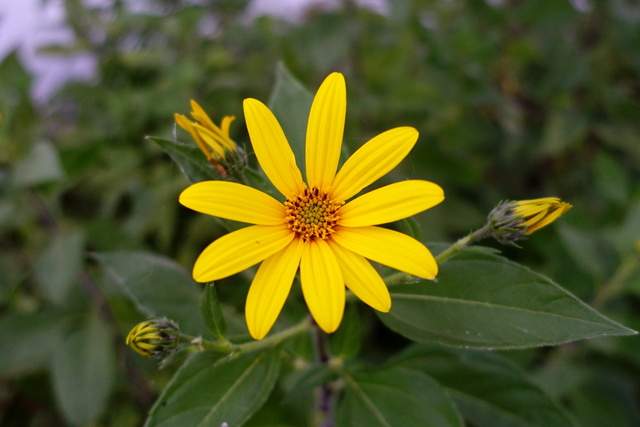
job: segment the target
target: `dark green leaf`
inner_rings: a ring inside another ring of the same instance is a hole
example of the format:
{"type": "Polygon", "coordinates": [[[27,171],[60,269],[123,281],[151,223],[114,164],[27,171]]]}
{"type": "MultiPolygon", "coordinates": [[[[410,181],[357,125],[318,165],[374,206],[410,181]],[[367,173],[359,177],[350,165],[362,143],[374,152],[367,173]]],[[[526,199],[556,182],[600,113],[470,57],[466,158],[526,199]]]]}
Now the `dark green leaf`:
{"type": "Polygon", "coordinates": [[[102,265],[113,280],[125,291],[141,312],[148,316],[166,317],[178,322],[181,330],[196,335],[203,333],[206,329],[202,317],[196,312],[199,306],[200,292],[197,285],[183,268],[172,260],[158,255],[142,252],[119,251],[107,253],[97,253],[93,255],[102,265]]]}
{"type": "Polygon", "coordinates": [[[156,143],[170,156],[190,182],[194,183],[202,181],[220,179],[220,175],[216,171],[214,167],[209,163],[204,155],[194,142],[193,145],[188,145],[177,142],[154,137],[148,137],[148,139],[156,143]]]}
{"type": "Polygon", "coordinates": [[[509,360],[495,353],[439,347],[428,345],[415,345],[397,356],[392,363],[398,366],[415,369],[430,375],[441,384],[447,393],[454,401],[466,420],[477,427],[505,427],[556,426],[561,427],[570,426],[574,424],[559,406],[536,385],[530,382],[524,373],[509,360]]]}
{"type": "Polygon", "coordinates": [[[220,305],[215,288],[214,283],[210,283],[205,286],[203,294],[200,301],[200,309],[204,320],[211,333],[220,341],[224,341],[226,338],[226,323],[220,305]]]}
{"type": "Polygon", "coordinates": [[[92,317],[82,329],[73,333],[60,342],[52,362],[52,375],[53,387],[62,412],[71,423],[78,425],[93,424],[104,411],[112,388],[115,371],[115,358],[113,352],[111,332],[108,325],[96,317],[92,317]]]}
{"type": "Polygon", "coordinates": [[[62,304],[65,300],[69,289],[82,265],[84,252],[84,236],[82,232],[77,229],[68,233],[56,235],[42,254],[37,261],[35,265],[35,275],[45,294],[51,301],[57,304],[62,304]]]}
{"type": "Polygon", "coordinates": [[[355,304],[349,304],[346,308],[343,320],[341,326],[335,333],[330,336],[330,346],[331,350],[334,355],[343,359],[351,359],[357,356],[361,347],[363,330],[362,329],[362,322],[355,304]]]}
{"type": "Polygon", "coordinates": [[[281,125],[295,155],[298,166],[302,169],[304,159],[306,135],[306,131],[308,116],[313,99],[313,94],[308,91],[289,71],[281,62],[277,67],[276,72],[276,81],[275,86],[269,100],[269,106],[281,125]]]}
{"type": "Polygon", "coordinates": [[[343,398],[338,407],[337,425],[341,427],[352,426],[356,427],[365,426],[369,427],[382,426],[386,427],[399,426],[462,426],[462,421],[454,406],[438,384],[429,376],[417,370],[398,367],[394,367],[370,374],[366,374],[347,379],[343,398]]]}
{"type": "Polygon", "coordinates": [[[225,423],[229,426],[240,426],[258,409],[264,404],[274,386],[278,376],[280,365],[280,352],[276,349],[244,355],[229,361],[216,359],[220,356],[209,353],[198,353],[193,355],[177,372],[152,409],[145,426],[220,426],[225,423]]]}
{"type": "Polygon", "coordinates": [[[498,348],[503,349],[522,348],[556,344],[603,335],[629,335],[635,332],[609,319],[592,309],[549,279],[522,266],[496,255],[486,254],[476,251],[470,251],[461,254],[441,265],[441,270],[437,282],[422,282],[393,286],[391,290],[393,305],[390,314],[377,314],[388,327],[414,340],[421,342],[436,342],[448,345],[487,349],[498,348]]]}
{"type": "Polygon", "coordinates": [[[6,315],[0,322],[0,342],[6,343],[10,351],[0,351],[0,372],[3,376],[12,377],[43,368],[50,359],[57,346],[62,339],[69,317],[60,313],[48,312],[25,314],[18,313],[6,315]]]}

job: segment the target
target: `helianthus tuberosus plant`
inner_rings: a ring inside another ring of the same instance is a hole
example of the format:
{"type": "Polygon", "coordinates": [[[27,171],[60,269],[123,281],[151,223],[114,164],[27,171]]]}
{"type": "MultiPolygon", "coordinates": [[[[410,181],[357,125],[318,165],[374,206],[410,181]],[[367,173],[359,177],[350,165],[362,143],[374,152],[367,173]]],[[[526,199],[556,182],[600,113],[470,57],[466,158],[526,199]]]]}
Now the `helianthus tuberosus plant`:
{"type": "MultiPolygon", "coordinates": [[[[177,314],[181,329],[168,332],[152,320],[133,328],[127,341],[139,354],[160,357],[163,365],[189,355],[151,411],[147,425],[177,424],[221,426],[259,425],[275,405],[294,405],[297,410],[277,422],[293,425],[436,425],[462,426],[465,419],[484,426],[477,408],[507,406],[512,396],[495,397],[472,386],[460,386],[450,371],[482,380],[496,374],[492,366],[510,366],[498,355],[475,352],[464,356],[460,347],[506,350],[549,346],[596,336],[631,334],[635,332],[601,315],[548,278],[499,255],[495,250],[469,246],[487,236],[511,245],[559,219],[572,206],[553,197],[500,203],[488,216],[486,224],[451,245],[424,243],[405,219],[434,207],[444,201],[444,190],[437,184],[415,177],[379,184],[421,141],[417,130],[407,126],[395,127],[370,139],[341,161],[347,110],[345,77],[333,72],[323,81],[309,106],[303,161],[294,154],[298,135],[285,135],[287,117],[276,117],[270,108],[257,99],[244,99],[243,108],[250,143],[244,151],[230,138],[228,117],[219,129],[199,105],[192,101],[194,123],[178,113],[175,121],[191,135],[202,152],[190,150],[184,143],[153,138],[174,157],[192,183],[178,197],[182,205],[220,220],[218,226],[234,225],[206,246],[194,262],[192,278],[201,284],[200,315],[189,309],[177,314]],[[383,325],[414,343],[397,354],[383,350],[373,358],[359,351],[383,325]],[[217,297],[235,287],[246,290],[243,321],[229,304],[217,297]],[[254,153],[259,169],[252,169],[238,152],[254,153]]],[[[497,388],[509,386],[531,396],[530,406],[546,408],[543,412],[514,409],[508,416],[522,422],[544,425],[569,425],[572,419],[519,372],[505,368],[493,380],[497,388]]],[[[308,96],[287,72],[280,69],[278,86],[308,96]]],[[[195,286],[182,272],[174,286],[195,286]]],[[[172,317],[172,313],[152,312],[156,316],[172,317]]],[[[102,262],[113,266],[114,260],[104,256],[102,262]]]]}

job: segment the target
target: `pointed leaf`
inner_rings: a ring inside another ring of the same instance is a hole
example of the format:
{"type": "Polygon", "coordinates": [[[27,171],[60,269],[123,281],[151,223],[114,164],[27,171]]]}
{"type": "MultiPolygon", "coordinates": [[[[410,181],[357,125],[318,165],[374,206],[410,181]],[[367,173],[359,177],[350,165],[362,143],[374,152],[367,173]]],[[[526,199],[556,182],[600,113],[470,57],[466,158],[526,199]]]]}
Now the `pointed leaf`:
{"type": "Polygon", "coordinates": [[[527,268],[498,256],[475,251],[469,251],[443,263],[436,283],[421,281],[417,283],[392,286],[391,291],[393,305],[389,314],[377,313],[388,327],[416,341],[485,349],[509,349],[551,345],[603,335],[629,335],[635,332],[603,316],[546,277],[533,272],[527,268]]]}
{"type": "Polygon", "coordinates": [[[200,301],[200,309],[206,325],[214,337],[220,341],[224,341],[226,338],[226,323],[220,305],[214,283],[210,283],[206,285],[200,301]]]}
{"type": "Polygon", "coordinates": [[[373,427],[382,426],[386,427],[399,426],[421,426],[428,427],[463,426],[462,421],[453,404],[435,381],[430,377],[420,371],[398,367],[394,367],[370,374],[366,374],[347,379],[343,398],[338,407],[337,426],[342,427],[352,426],[357,427],[362,426],[373,427]]]}
{"type": "Polygon", "coordinates": [[[528,427],[532,426],[563,427],[576,424],[560,407],[536,385],[531,382],[524,373],[511,361],[495,353],[439,347],[431,345],[414,345],[396,357],[392,363],[399,366],[418,370],[431,376],[439,382],[447,393],[454,401],[464,417],[472,425],[480,427],[528,427]]]}
{"type": "Polygon", "coordinates": [[[149,253],[141,252],[118,251],[107,253],[94,253],[93,257],[99,261],[116,284],[122,288],[130,298],[137,305],[139,310],[147,316],[167,317],[179,323],[181,331],[197,336],[207,330],[201,317],[195,312],[199,306],[200,294],[199,287],[182,267],[170,259],[149,253]]]}
{"type": "Polygon", "coordinates": [[[152,409],[145,425],[149,427],[154,426],[239,426],[249,419],[252,414],[262,406],[267,399],[277,380],[280,366],[280,355],[279,350],[274,349],[256,353],[247,354],[231,360],[215,360],[220,356],[209,353],[198,353],[193,355],[176,373],[152,409]]]}
{"type": "Polygon", "coordinates": [[[203,153],[195,144],[191,145],[184,144],[177,142],[155,137],[148,137],[148,139],[156,143],[170,156],[190,182],[194,183],[202,181],[220,179],[220,175],[216,171],[214,167],[209,163],[203,153]]]}
{"type": "Polygon", "coordinates": [[[356,304],[348,304],[345,310],[344,318],[340,327],[336,332],[329,337],[331,351],[334,356],[344,359],[352,359],[356,357],[360,350],[362,343],[363,328],[361,319],[358,313],[356,304]]]}

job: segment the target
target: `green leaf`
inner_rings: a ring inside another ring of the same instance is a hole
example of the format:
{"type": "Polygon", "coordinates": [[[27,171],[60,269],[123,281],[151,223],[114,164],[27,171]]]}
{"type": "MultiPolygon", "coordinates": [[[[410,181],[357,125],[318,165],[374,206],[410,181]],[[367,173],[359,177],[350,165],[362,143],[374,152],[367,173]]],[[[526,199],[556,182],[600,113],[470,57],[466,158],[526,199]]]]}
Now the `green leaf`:
{"type": "Polygon", "coordinates": [[[79,230],[75,230],[64,234],[57,234],[38,259],[35,265],[35,273],[36,277],[48,299],[57,304],[62,304],[65,300],[68,292],[79,271],[82,267],[84,250],[84,234],[79,230]]]}
{"type": "Polygon", "coordinates": [[[198,353],[193,355],[177,372],[152,409],[145,426],[220,426],[224,424],[231,426],[240,426],[257,410],[264,404],[274,386],[279,374],[281,356],[277,348],[263,352],[247,354],[231,360],[216,360],[220,356],[209,353],[198,353]]]}
{"type": "Polygon", "coordinates": [[[309,113],[313,99],[313,94],[306,89],[290,72],[282,63],[279,63],[276,70],[276,82],[272,93],[270,97],[269,107],[279,121],[295,155],[298,166],[302,168],[305,152],[306,130],[309,113]]]}
{"type": "Polygon", "coordinates": [[[429,376],[419,371],[400,367],[393,367],[373,373],[360,375],[351,378],[347,378],[343,398],[338,406],[337,425],[341,427],[352,426],[356,427],[363,426],[371,427],[380,426],[388,427],[397,426],[422,426],[426,427],[437,426],[463,426],[462,421],[454,406],[438,384],[429,376]]]}
{"type": "Polygon", "coordinates": [[[0,375],[8,377],[14,377],[44,368],[62,338],[69,320],[69,316],[54,312],[41,312],[43,313],[26,314],[18,313],[8,314],[0,320],[0,342],[5,343],[11,351],[0,351],[0,375]]]}
{"type": "Polygon", "coordinates": [[[62,412],[71,423],[78,425],[93,424],[104,411],[112,389],[115,372],[115,360],[112,344],[112,335],[108,325],[97,317],[92,317],[83,328],[71,334],[60,343],[52,361],[52,380],[57,400],[62,412]]]}
{"type": "Polygon", "coordinates": [[[200,309],[205,323],[214,337],[220,341],[225,341],[227,329],[226,324],[214,285],[213,283],[208,283],[205,287],[203,294],[200,301],[200,309]]]}
{"type": "Polygon", "coordinates": [[[419,342],[437,342],[442,344],[483,349],[509,349],[551,345],[603,335],[629,335],[635,332],[605,317],[588,306],[549,279],[522,266],[496,255],[469,250],[443,263],[436,282],[420,281],[416,283],[399,285],[391,287],[393,306],[389,314],[377,313],[382,321],[393,330],[419,342]]]}
{"type": "Polygon", "coordinates": [[[346,308],[343,321],[340,328],[333,334],[329,338],[331,351],[334,355],[343,359],[351,359],[357,356],[361,348],[363,331],[361,318],[359,316],[356,304],[349,304],[346,308]]]}
{"type": "Polygon", "coordinates": [[[23,187],[32,186],[61,179],[64,175],[58,153],[52,143],[45,142],[39,142],[34,145],[30,151],[22,161],[16,165],[13,178],[13,183],[18,187],[23,187]]]}
{"type": "Polygon", "coordinates": [[[155,137],[148,137],[148,139],[156,143],[170,156],[190,182],[194,183],[203,181],[220,179],[220,176],[206,158],[200,149],[195,144],[191,145],[184,144],[174,141],[167,140],[155,137]]]}
{"type": "Polygon", "coordinates": [[[480,427],[528,427],[532,426],[561,427],[574,425],[574,423],[557,404],[536,385],[529,381],[525,373],[509,360],[495,353],[439,347],[431,345],[414,345],[397,356],[391,363],[397,366],[414,369],[429,375],[439,382],[453,400],[464,417],[472,425],[480,427]]]}
{"type": "Polygon", "coordinates": [[[196,311],[199,306],[200,294],[199,288],[186,271],[178,264],[167,258],[149,253],[141,252],[118,251],[109,253],[93,253],[93,257],[99,261],[111,278],[125,291],[141,312],[148,316],[166,317],[178,322],[181,330],[194,335],[202,334],[206,328],[201,316],[196,311]]]}

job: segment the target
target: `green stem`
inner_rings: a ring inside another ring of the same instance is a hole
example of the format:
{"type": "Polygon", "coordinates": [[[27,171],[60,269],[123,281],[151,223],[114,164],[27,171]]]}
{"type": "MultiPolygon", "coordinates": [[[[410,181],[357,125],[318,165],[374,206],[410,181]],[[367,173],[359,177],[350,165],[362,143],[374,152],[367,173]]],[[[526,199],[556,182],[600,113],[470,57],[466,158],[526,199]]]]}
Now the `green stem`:
{"type": "Polygon", "coordinates": [[[303,321],[285,330],[272,335],[259,341],[251,341],[241,344],[234,344],[229,341],[222,343],[205,340],[200,337],[195,337],[183,334],[180,335],[180,341],[183,343],[191,343],[200,345],[205,350],[225,354],[231,354],[237,356],[243,353],[255,351],[275,346],[284,341],[296,335],[311,329],[311,323],[306,317],[303,321]]]}
{"type": "Polygon", "coordinates": [[[459,253],[463,249],[472,244],[489,236],[492,230],[492,226],[487,223],[482,227],[472,232],[466,236],[462,238],[457,241],[444,251],[435,257],[436,261],[440,264],[444,262],[451,257],[459,253]]]}

